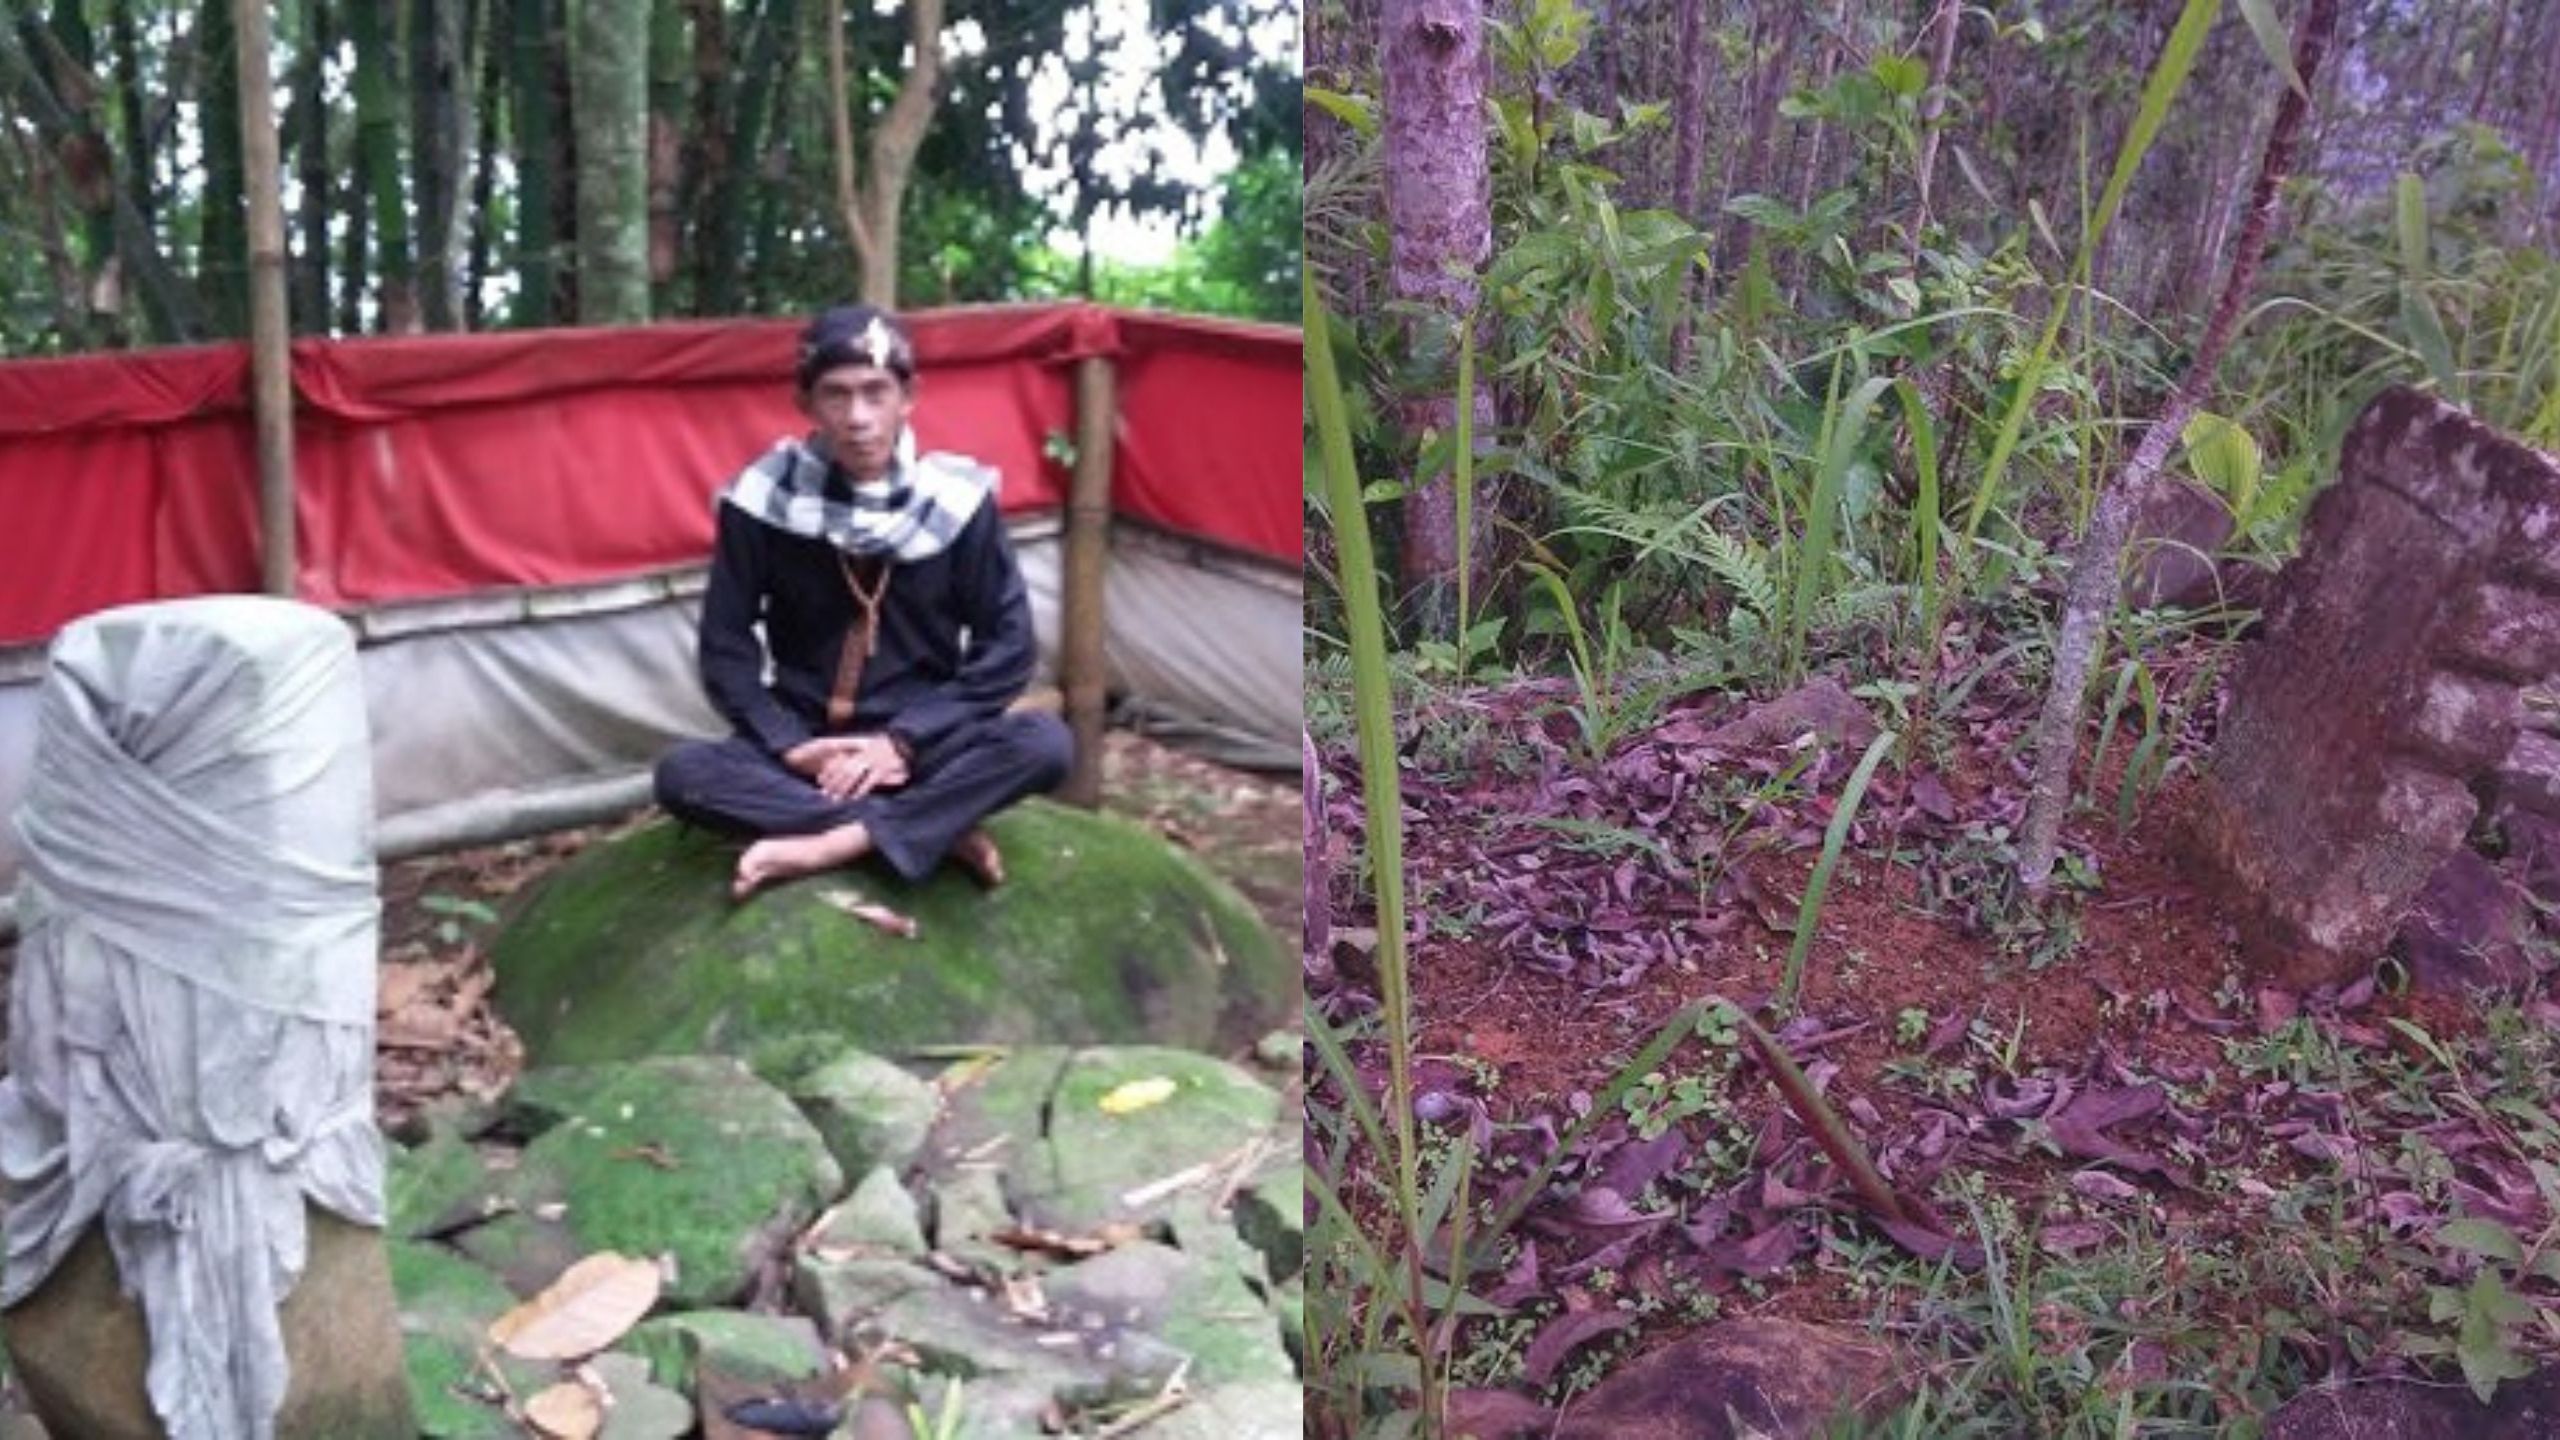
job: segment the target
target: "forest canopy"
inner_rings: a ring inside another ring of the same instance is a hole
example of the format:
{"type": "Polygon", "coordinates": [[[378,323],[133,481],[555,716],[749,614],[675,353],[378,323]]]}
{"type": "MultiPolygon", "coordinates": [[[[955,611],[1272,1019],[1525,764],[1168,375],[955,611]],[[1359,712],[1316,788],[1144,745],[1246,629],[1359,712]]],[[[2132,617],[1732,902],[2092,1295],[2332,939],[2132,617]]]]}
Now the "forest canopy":
{"type": "MultiPolygon", "coordinates": [[[[857,294],[919,305],[1070,295],[1276,317],[1296,284],[1299,73],[1293,0],[923,1],[849,6],[842,0],[292,0],[273,9],[271,122],[281,139],[292,322],[297,334],[359,334],[791,312],[857,294]],[[1170,256],[1133,265],[1096,252],[1095,237],[1150,224],[1181,236],[1170,256]]],[[[0,30],[0,354],[23,354],[189,341],[245,334],[247,248],[233,0],[26,0],[0,30]]]]}

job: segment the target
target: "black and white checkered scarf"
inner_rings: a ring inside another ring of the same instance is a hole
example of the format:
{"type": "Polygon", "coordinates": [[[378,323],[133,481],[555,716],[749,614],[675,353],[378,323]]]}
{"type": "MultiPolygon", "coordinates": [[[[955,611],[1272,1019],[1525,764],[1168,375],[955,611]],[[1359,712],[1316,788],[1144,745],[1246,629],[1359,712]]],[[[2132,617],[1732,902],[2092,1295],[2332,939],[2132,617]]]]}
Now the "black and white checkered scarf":
{"type": "Polygon", "coordinates": [[[882,480],[851,486],[851,502],[828,497],[825,486],[830,464],[803,439],[786,439],[745,468],[718,497],[758,520],[795,535],[825,540],[847,555],[886,556],[901,562],[921,561],[943,551],[996,491],[997,472],[967,457],[939,452],[916,455],[911,431],[900,435],[890,470],[882,480]]]}

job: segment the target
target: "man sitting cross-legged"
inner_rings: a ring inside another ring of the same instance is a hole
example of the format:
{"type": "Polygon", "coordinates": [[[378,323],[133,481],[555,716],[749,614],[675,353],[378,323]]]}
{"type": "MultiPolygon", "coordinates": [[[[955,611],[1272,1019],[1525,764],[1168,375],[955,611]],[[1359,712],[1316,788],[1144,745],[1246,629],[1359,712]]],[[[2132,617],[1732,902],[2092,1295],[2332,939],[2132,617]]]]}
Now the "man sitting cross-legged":
{"type": "Polygon", "coordinates": [[[1006,712],[1032,675],[1036,647],[1026,593],[997,510],[994,472],[960,456],[916,453],[907,422],[916,397],[913,348],[902,326],[885,312],[861,305],[826,310],[802,334],[796,398],[813,429],[756,460],[722,492],[700,634],[700,671],[710,699],[737,731],[727,740],[684,742],[661,759],[655,777],[658,803],[683,820],[755,838],[738,861],[731,891],[741,899],[768,883],[847,864],[876,851],[901,877],[920,880],[948,856],[989,886],[1003,881],[1001,856],[978,822],[1026,795],[1056,787],[1070,768],[1071,736],[1055,715],[1006,712]]]}

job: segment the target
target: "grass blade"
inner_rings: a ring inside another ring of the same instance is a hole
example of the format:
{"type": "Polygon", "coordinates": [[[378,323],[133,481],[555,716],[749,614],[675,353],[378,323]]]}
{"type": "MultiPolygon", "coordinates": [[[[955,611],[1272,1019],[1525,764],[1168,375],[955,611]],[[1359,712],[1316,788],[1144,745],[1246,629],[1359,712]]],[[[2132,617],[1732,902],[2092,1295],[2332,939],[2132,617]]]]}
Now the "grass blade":
{"type": "Polygon", "coordinates": [[[1888,730],[1871,742],[1849,779],[1827,829],[1822,850],[1809,879],[1799,911],[1777,1005],[1780,1014],[1791,1014],[1794,1008],[1803,968],[1827,890],[1871,779],[1881,760],[1899,738],[1888,730]]]}
{"type": "MultiPolygon", "coordinates": [[[[2221,8],[2220,0],[2187,0],[2148,80],[2135,116],[2119,148],[2114,168],[2091,224],[2082,237],[2069,282],[2072,290],[2086,286],[2098,247],[2112,223],[2133,178],[2195,64],[2221,8]]],[[[2045,326],[2019,373],[2018,387],[2005,413],[1968,513],[1965,532],[1968,541],[1976,537],[2032,409],[2070,304],[2058,297],[2049,307],[2045,326]]]]}
{"type": "Polygon", "coordinates": [[[1355,723],[1377,906],[1377,964],[1384,1031],[1390,1062],[1387,1120],[1392,1128],[1391,1164],[1395,1204],[1407,1238],[1405,1261],[1409,1286],[1401,1298],[1415,1338],[1419,1393],[1426,1407],[1424,1430],[1435,1430],[1427,1410],[1435,1391],[1427,1335],[1418,1220],[1417,1159],[1412,1113],[1411,1006],[1408,982],[1400,794],[1379,576],[1351,445],[1346,406],[1312,266],[1302,276],[1308,404],[1313,410],[1338,559],[1347,636],[1352,656],[1355,723]]]}

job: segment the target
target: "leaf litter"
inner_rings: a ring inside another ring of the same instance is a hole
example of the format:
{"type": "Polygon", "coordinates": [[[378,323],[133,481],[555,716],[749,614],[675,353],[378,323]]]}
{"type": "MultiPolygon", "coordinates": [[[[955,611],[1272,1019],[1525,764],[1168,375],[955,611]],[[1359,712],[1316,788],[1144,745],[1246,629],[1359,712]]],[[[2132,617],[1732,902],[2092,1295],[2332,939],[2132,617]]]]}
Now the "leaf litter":
{"type": "MultiPolygon", "coordinates": [[[[2025,810],[2024,691],[1994,672],[1942,721],[1951,741],[1929,762],[1876,774],[1814,937],[1800,1011],[1775,1040],[1840,1114],[1894,1196],[1919,1201],[1955,1172],[2013,1203],[2041,1249],[2062,1257],[2099,1251],[2137,1222],[2200,1244],[2250,1243],[2303,1185],[2318,1186],[2343,1223],[2422,1240],[2432,1272],[2451,1282],[2473,1272],[2471,1217],[2531,1238],[2553,1222],[2560,1175],[2516,1143],[2548,1114],[2507,1115],[2470,1097],[2443,1063],[2389,1072],[2411,1117],[2362,1117],[2341,1073],[2371,1077],[2391,1058],[2483,1059],[2488,1043],[2461,1004],[2356,985],[2303,997],[2246,988],[2233,929],[2180,868],[2189,773],[2172,773],[2123,830],[2099,813],[2067,830],[2068,856],[2093,882],[2063,916],[2025,913],[2000,852],[2025,810]],[[2340,1058],[2336,1074],[2283,1075],[2294,1049],[2340,1058]]],[[[1805,879],[1853,753],[1713,753],[1697,742],[1729,717],[1734,702],[1710,693],[1672,699],[1656,726],[1588,763],[1552,681],[1524,680],[1464,695],[1471,742],[1458,754],[1409,740],[1403,774],[1419,1121],[1469,1131],[1498,1205],[1515,1195],[1489,1177],[1542,1164],[1612,1075],[1672,1013],[1709,993],[1754,1009],[1774,993],[1805,879]]],[[[1581,1350],[1639,1325],[1647,1347],[1682,1331],[1681,1297],[1854,1325],[1872,1318],[1834,1248],[1844,1215],[1924,1262],[1984,1263],[1969,1216],[1889,1216],[1857,1190],[1740,1044],[1690,1039],[1637,1095],[1662,1104],[1681,1074],[1707,1077],[1695,1100],[1650,1135],[1631,1112],[1604,1118],[1526,1208],[1512,1245],[1471,1276],[1471,1289],[1501,1312],[1538,1318],[1519,1365],[1534,1386],[1581,1350]]],[[[1357,892],[1364,801],[1346,749],[1323,751],[1336,964],[1309,1000],[1338,1020],[1375,1011],[1374,914],[1357,892]]],[[[1373,1097],[1385,1093],[1384,1050],[1372,1039],[1350,1047],[1354,1070],[1373,1097]]],[[[1516,1391],[1471,1390],[1452,1407],[1512,1415],[1516,1391]]],[[[2524,1010],[2545,1032],[2560,1032],[2560,1001],[2540,994],[2524,1010]]],[[[2191,728],[2175,747],[2193,761],[2211,735],[2191,728]]],[[[2090,790],[2114,797],[2122,758],[2090,790]]]]}

